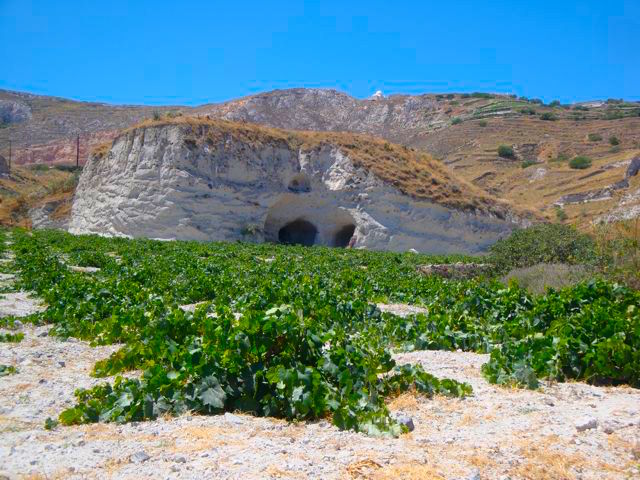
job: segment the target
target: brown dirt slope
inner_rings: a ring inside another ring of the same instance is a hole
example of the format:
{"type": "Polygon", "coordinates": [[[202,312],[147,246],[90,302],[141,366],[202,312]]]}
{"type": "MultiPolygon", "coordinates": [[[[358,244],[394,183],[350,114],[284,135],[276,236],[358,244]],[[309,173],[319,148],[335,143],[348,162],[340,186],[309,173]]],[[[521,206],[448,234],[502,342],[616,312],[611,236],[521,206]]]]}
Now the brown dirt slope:
{"type": "Polygon", "coordinates": [[[432,152],[454,171],[456,175],[500,198],[540,212],[550,219],[576,223],[584,227],[617,209],[624,200],[627,206],[639,204],[637,177],[630,178],[628,187],[611,190],[610,195],[595,195],[593,199],[580,202],[562,202],[563,198],[570,194],[585,194],[605,190],[623,180],[630,160],[640,155],[640,118],[577,121],[569,120],[545,121],[535,118],[516,118],[485,119],[486,126],[479,121],[464,122],[447,129],[420,136],[416,141],[418,147],[432,152]],[[584,170],[571,169],[568,162],[576,156],[586,156],[592,160],[592,165],[584,170]],[[500,158],[497,151],[500,145],[511,146],[516,153],[514,158],[500,158]],[[610,145],[612,136],[618,140],[617,145],[610,145]],[[566,214],[566,218],[557,212],[560,206],[566,214]]]}
{"type": "Polygon", "coordinates": [[[29,209],[53,202],[57,205],[56,210],[52,212],[51,217],[57,219],[64,218],[70,214],[70,208],[77,178],[77,173],[64,169],[42,165],[35,167],[14,167],[10,175],[0,176],[0,226],[19,226],[30,227],[28,215],[29,209]]]}

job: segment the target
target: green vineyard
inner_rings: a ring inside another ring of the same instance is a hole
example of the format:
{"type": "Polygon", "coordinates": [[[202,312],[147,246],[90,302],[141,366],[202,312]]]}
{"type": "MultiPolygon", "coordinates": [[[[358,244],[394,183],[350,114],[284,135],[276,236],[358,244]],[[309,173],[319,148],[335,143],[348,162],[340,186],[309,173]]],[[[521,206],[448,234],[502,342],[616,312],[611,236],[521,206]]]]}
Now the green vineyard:
{"type": "MultiPolygon", "coordinates": [[[[80,338],[97,345],[122,344],[116,353],[94,365],[94,376],[116,378],[90,390],[76,391],[77,404],[59,415],[62,424],[136,421],[191,411],[208,414],[239,410],[257,415],[301,419],[329,418],[338,427],[378,435],[398,435],[405,429],[391,417],[385,403],[406,390],[425,395],[467,396],[473,393],[469,384],[434,377],[417,365],[395,365],[394,352],[417,350],[459,350],[491,354],[482,371],[491,383],[536,388],[541,380],[563,381],[571,378],[597,384],[627,384],[640,388],[640,292],[598,278],[536,297],[515,284],[505,285],[490,277],[465,280],[450,280],[417,272],[417,265],[472,260],[460,256],[436,257],[416,254],[262,244],[174,242],[79,236],[58,232],[12,230],[10,247],[16,258],[4,271],[17,274],[16,288],[35,292],[49,306],[44,312],[32,315],[26,320],[52,326],[51,335],[80,338]],[[402,317],[380,311],[379,303],[400,303],[421,306],[428,312],[402,317]]],[[[0,321],[9,326],[11,317],[0,321]]]]}

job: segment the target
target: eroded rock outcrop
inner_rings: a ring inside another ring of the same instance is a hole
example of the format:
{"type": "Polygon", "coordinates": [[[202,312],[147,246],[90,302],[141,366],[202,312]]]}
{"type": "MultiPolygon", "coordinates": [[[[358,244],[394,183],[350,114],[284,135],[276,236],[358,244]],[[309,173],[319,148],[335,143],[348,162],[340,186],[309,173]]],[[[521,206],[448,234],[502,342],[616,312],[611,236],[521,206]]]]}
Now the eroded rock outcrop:
{"type": "Polygon", "coordinates": [[[348,134],[308,132],[289,132],[246,124],[200,119],[154,122],[129,130],[116,137],[111,148],[92,156],[84,169],[75,195],[70,226],[70,232],[170,239],[211,240],[240,240],[361,247],[402,251],[412,248],[425,252],[479,252],[510,231],[518,219],[508,208],[483,196],[471,186],[455,179],[438,164],[424,155],[373,138],[348,134]]]}
{"type": "Polygon", "coordinates": [[[0,99],[0,123],[9,124],[23,122],[30,120],[33,115],[29,106],[21,102],[0,99]]]}

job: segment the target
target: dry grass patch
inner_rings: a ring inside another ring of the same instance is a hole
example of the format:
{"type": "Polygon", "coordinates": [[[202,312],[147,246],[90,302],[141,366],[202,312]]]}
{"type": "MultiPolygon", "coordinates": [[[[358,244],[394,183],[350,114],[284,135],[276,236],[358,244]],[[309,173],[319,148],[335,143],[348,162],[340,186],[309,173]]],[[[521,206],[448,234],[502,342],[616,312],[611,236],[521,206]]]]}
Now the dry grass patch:
{"type": "Polygon", "coordinates": [[[72,200],[77,180],[77,174],[55,168],[40,171],[25,167],[15,167],[9,177],[0,178],[0,191],[4,192],[0,198],[0,225],[11,226],[30,227],[31,223],[28,217],[28,213],[31,208],[38,207],[50,202],[57,202],[58,204],[51,216],[56,219],[61,219],[70,214],[72,200]]]}
{"type": "Polygon", "coordinates": [[[510,474],[526,480],[572,480],[580,478],[575,472],[591,471],[597,472],[600,479],[618,479],[625,471],[619,466],[613,465],[587,457],[581,454],[570,451],[570,447],[564,443],[555,434],[545,437],[518,443],[520,447],[518,453],[523,459],[522,463],[509,471],[510,474]]]}
{"type": "Polygon", "coordinates": [[[444,480],[445,478],[438,469],[431,465],[418,463],[413,461],[411,462],[385,466],[371,459],[364,459],[351,464],[345,469],[350,479],[395,480],[401,479],[412,480],[444,480]]]}
{"type": "Polygon", "coordinates": [[[417,392],[405,392],[391,400],[387,405],[390,410],[395,411],[400,410],[410,412],[419,410],[420,406],[418,400],[418,396],[417,392]]]}

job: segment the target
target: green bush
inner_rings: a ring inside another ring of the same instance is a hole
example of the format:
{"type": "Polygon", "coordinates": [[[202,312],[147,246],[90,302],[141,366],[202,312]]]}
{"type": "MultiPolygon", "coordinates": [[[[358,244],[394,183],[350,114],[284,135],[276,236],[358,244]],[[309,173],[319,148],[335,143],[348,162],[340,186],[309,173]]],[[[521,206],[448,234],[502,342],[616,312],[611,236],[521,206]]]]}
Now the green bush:
{"type": "Polygon", "coordinates": [[[609,136],[609,141],[610,145],[615,146],[619,145],[620,144],[620,140],[615,136],[611,136],[610,138],[609,136]]]}
{"type": "Polygon", "coordinates": [[[520,111],[522,114],[529,115],[534,115],[537,113],[535,109],[529,107],[525,107],[525,108],[520,109],[520,111]]]}
{"type": "Polygon", "coordinates": [[[74,173],[82,170],[82,166],[68,165],[64,165],[60,164],[62,165],[55,165],[54,168],[58,170],[70,173],[74,173]]]}
{"type": "Polygon", "coordinates": [[[589,158],[585,156],[577,156],[570,160],[569,164],[570,168],[575,169],[586,169],[592,166],[592,160],[589,158]]]}
{"type": "Polygon", "coordinates": [[[9,365],[0,364],[0,377],[1,377],[17,373],[17,369],[13,366],[9,365]]]}
{"type": "Polygon", "coordinates": [[[581,105],[575,105],[573,108],[574,110],[579,111],[589,111],[589,108],[585,106],[581,105]]]}
{"type": "Polygon", "coordinates": [[[456,125],[462,123],[462,119],[458,117],[454,117],[451,122],[452,125],[456,125]]]}
{"type": "Polygon", "coordinates": [[[498,148],[498,156],[505,158],[511,159],[515,158],[515,154],[513,148],[510,146],[504,145],[500,145],[498,148]]]}
{"type": "Polygon", "coordinates": [[[554,100],[548,105],[553,108],[554,107],[559,107],[561,105],[560,101],[556,100],[554,100]]]}
{"type": "Polygon", "coordinates": [[[487,126],[487,121],[483,120],[482,120],[478,122],[478,125],[483,128],[487,126]]]}
{"type": "Polygon", "coordinates": [[[45,164],[34,164],[29,167],[29,169],[36,172],[40,172],[47,171],[50,169],[49,165],[45,164]]]}
{"type": "Polygon", "coordinates": [[[561,207],[557,207],[555,212],[556,214],[556,218],[560,221],[562,222],[566,220],[568,217],[565,211],[561,207]]]}
{"type": "Polygon", "coordinates": [[[602,140],[602,136],[599,134],[593,133],[589,133],[588,136],[589,141],[594,142],[600,141],[602,140]]]}
{"type": "Polygon", "coordinates": [[[535,160],[526,160],[522,162],[521,167],[524,169],[528,168],[528,167],[533,165],[537,163],[535,160]]]}
{"type": "Polygon", "coordinates": [[[546,121],[553,121],[557,120],[557,117],[551,113],[549,112],[545,112],[540,115],[540,119],[546,121]]]}
{"type": "Polygon", "coordinates": [[[541,224],[525,229],[516,230],[510,236],[495,243],[490,249],[489,260],[499,272],[505,272],[515,268],[529,267],[541,263],[586,264],[593,264],[596,259],[595,241],[588,235],[578,232],[574,227],[560,224],[541,224]]]}
{"type": "Polygon", "coordinates": [[[153,114],[153,120],[157,121],[160,120],[161,120],[162,116],[160,112],[158,111],[154,111],[153,114]]]}

